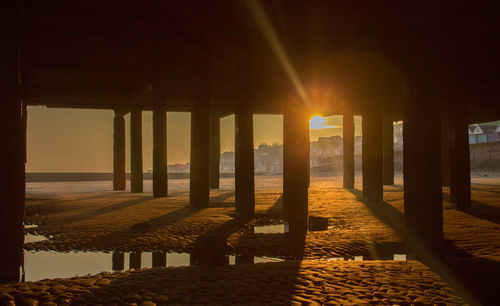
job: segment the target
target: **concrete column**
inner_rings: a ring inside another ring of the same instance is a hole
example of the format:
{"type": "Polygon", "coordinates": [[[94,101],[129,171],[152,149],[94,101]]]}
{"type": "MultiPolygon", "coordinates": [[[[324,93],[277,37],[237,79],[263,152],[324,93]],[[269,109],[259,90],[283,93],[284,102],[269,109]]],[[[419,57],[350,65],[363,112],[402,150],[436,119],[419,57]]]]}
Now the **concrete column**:
{"type": "Polygon", "coordinates": [[[162,72],[164,71],[161,67],[155,66],[152,70],[152,92],[153,114],[153,197],[166,197],[168,193],[167,154],[167,125],[166,102],[166,93],[164,84],[162,82],[162,72]]]}
{"type": "Polygon", "coordinates": [[[451,145],[450,143],[451,139],[451,135],[449,115],[446,113],[448,109],[443,109],[441,119],[441,156],[442,164],[441,162],[442,168],[442,186],[450,186],[451,174],[451,162],[450,155],[451,145]]]}
{"type": "Polygon", "coordinates": [[[352,114],[344,114],[343,117],[343,188],[347,189],[354,188],[355,178],[354,147],[355,149],[354,138],[354,118],[352,114]]]}
{"type": "Polygon", "coordinates": [[[456,206],[457,209],[464,211],[469,211],[471,207],[470,167],[470,162],[468,134],[468,119],[466,107],[462,107],[455,110],[453,114],[453,120],[451,124],[452,128],[452,147],[451,151],[452,159],[452,174],[450,182],[450,188],[452,201],[456,206]]]}
{"type": "Polygon", "coordinates": [[[167,125],[167,115],[165,109],[159,105],[153,111],[153,197],[166,197],[168,193],[168,185],[167,162],[167,131],[166,133],[167,125]]]}
{"type": "Polygon", "coordinates": [[[2,142],[2,161],[0,165],[0,248],[0,283],[20,281],[20,266],[22,262],[24,237],[23,222],[25,190],[25,154],[24,147],[25,131],[23,123],[22,111],[23,105],[22,94],[19,79],[20,74],[18,56],[20,13],[19,1],[10,1],[4,4],[0,13],[0,33],[0,55],[1,66],[0,73],[0,102],[1,106],[0,117],[0,138],[2,142]]]}
{"type": "Polygon", "coordinates": [[[210,117],[210,189],[219,189],[220,171],[220,119],[218,115],[212,113],[210,117]]]}
{"type": "Polygon", "coordinates": [[[309,149],[310,145],[309,140],[309,115],[300,104],[294,104],[288,106],[285,112],[284,121],[284,148],[283,152],[284,164],[284,170],[283,203],[286,217],[289,223],[289,232],[295,234],[305,234],[307,230],[308,212],[308,191],[310,170],[309,149]]]}
{"type": "Polygon", "coordinates": [[[238,217],[245,220],[252,218],[255,210],[254,187],[254,158],[253,135],[253,114],[250,108],[238,105],[236,109],[235,118],[235,190],[236,212],[238,217]]]}
{"type": "Polygon", "coordinates": [[[383,143],[383,185],[394,185],[394,127],[392,119],[383,116],[383,127],[382,129],[383,135],[382,139],[383,143]]]}
{"type": "Polygon", "coordinates": [[[433,103],[426,97],[413,97],[413,100],[405,105],[404,114],[404,127],[403,131],[404,143],[404,205],[406,232],[406,240],[410,253],[418,257],[425,256],[427,251],[437,251],[441,249],[443,240],[442,189],[441,184],[441,159],[439,158],[441,150],[441,133],[435,133],[441,129],[439,103],[433,103]]]}
{"type": "Polygon", "coordinates": [[[23,139],[22,140],[22,146],[23,146],[22,150],[24,153],[24,162],[27,163],[27,123],[28,119],[27,118],[28,116],[27,105],[26,103],[22,103],[22,116],[21,114],[22,120],[22,126],[23,130],[22,135],[23,139]]]}
{"type": "Polygon", "coordinates": [[[130,117],[130,124],[131,132],[130,130],[131,157],[131,193],[143,193],[143,173],[142,150],[142,110],[132,110],[130,117]]]}
{"type": "Polygon", "coordinates": [[[363,140],[363,150],[362,154],[363,164],[363,198],[368,201],[373,202],[381,202],[383,199],[383,156],[382,133],[382,116],[379,114],[364,114],[362,120],[363,140]]]}
{"type": "Polygon", "coordinates": [[[132,269],[140,269],[141,267],[141,253],[139,252],[132,252],[131,254],[130,252],[129,264],[129,268],[132,269]]]}
{"type": "Polygon", "coordinates": [[[363,114],[362,119],[362,148],[361,152],[362,174],[362,184],[363,198],[366,198],[364,193],[367,189],[367,184],[368,180],[367,177],[368,171],[366,171],[366,170],[368,166],[366,162],[365,154],[368,150],[367,145],[368,143],[365,138],[367,133],[366,129],[367,129],[365,116],[363,114]]]}
{"type": "Polygon", "coordinates": [[[113,131],[113,190],[125,190],[126,185],[125,160],[125,123],[124,116],[125,112],[118,110],[114,110],[113,131]]]}
{"type": "Polygon", "coordinates": [[[210,135],[209,130],[209,110],[210,110],[208,101],[196,101],[193,109],[191,113],[191,150],[190,173],[190,201],[192,207],[199,208],[205,208],[209,206],[209,139],[210,135]]]}

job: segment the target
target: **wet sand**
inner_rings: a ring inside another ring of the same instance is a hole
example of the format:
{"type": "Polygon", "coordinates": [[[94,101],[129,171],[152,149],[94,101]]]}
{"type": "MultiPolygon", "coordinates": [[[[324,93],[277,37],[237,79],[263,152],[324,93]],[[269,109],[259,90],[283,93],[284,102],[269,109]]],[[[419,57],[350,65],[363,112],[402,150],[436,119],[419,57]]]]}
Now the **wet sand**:
{"type": "MultiPolygon", "coordinates": [[[[66,194],[60,190],[80,190],[76,184],[49,189],[41,183],[28,183],[27,222],[39,224],[39,227],[26,230],[52,236],[49,240],[25,244],[26,250],[134,251],[172,250],[178,252],[189,252],[198,236],[208,233],[218,233],[227,236],[232,253],[308,260],[303,262],[306,274],[315,269],[335,269],[345,275],[337,280],[329,279],[306,287],[311,290],[319,290],[322,303],[333,297],[322,291],[329,282],[350,283],[350,273],[363,273],[358,265],[381,265],[382,269],[366,272],[354,287],[343,288],[357,298],[372,303],[370,295],[359,295],[359,290],[373,292],[374,284],[362,280],[377,277],[393,278],[392,270],[407,266],[403,273],[394,273],[405,278],[397,283],[405,288],[422,281],[428,286],[433,283],[411,272],[416,271],[439,278],[430,269],[415,261],[403,263],[393,261],[333,262],[309,261],[322,258],[363,256],[367,259],[391,259],[394,253],[404,253],[404,227],[402,178],[396,178],[396,185],[384,187],[384,202],[376,205],[365,203],[358,199],[362,193],[359,179],[354,190],[341,189],[342,177],[312,177],[309,195],[310,214],[329,217],[328,231],[308,232],[305,238],[292,237],[286,234],[255,234],[251,226],[264,223],[275,223],[282,217],[281,188],[281,177],[256,177],[256,220],[246,224],[233,223],[234,211],[234,179],[221,179],[221,190],[211,191],[211,208],[196,210],[186,206],[188,202],[187,180],[170,181],[169,199],[153,199],[150,193],[138,194],[104,191],[110,187],[104,184],[83,192],[66,194]],[[138,223],[147,223],[149,227],[138,230],[133,226],[138,223]]],[[[494,293],[498,292],[497,276],[500,271],[500,178],[472,178],[473,210],[469,213],[452,210],[449,201],[448,190],[444,187],[444,229],[446,241],[446,270],[441,262],[430,267],[463,295],[468,295],[464,288],[486,302],[497,301],[494,293]]],[[[258,264],[268,282],[275,271],[293,263],[258,264]]],[[[143,271],[167,278],[173,271],[191,271],[205,271],[200,267],[143,271]]],[[[213,273],[228,273],[223,279],[234,273],[249,273],[241,266],[216,268],[213,273]]],[[[384,302],[411,303],[417,298],[427,299],[424,289],[412,300],[396,300],[384,295],[384,302]]],[[[218,288],[229,295],[228,283],[223,280],[218,288]]],[[[278,300],[290,302],[295,285],[288,292],[289,296],[278,300]]],[[[142,275],[135,272],[123,279],[133,280],[142,275]]],[[[401,288],[394,290],[399,299],[406,295],[401,288]]],[[[447,294],[449,299],[440,302],[457,302],[453,295],[447,294]]],[[[118,273],[105,276],[119,278],[128,273],[118,273]]],[[[251,284],[248,289],[256,291],[260,284],[251,284]]],[[[18,287],[23,285],[11,285],[2,289],[18,287]]],[[[276,289],[269,289],[278,295],[281,290],[276,289]]],[[[105,291],[106,286],[95,286],[105,291]]],[[[193,300],[198,296],[193,289],[193,300]]],[[[150,186],[146,185],[145,190],[150,192],[150,186]]],[[[428,298],[424,303],[432,303],[428,298]]],[[[28,286],[36,286],[37,282],[28,286]]]]}
{"type": "MultiPolygon", "coordinates": [[[[257,255],[316,258],[363,255],[378,259],[404,251],[402,236],[404,230],[402,181],[398,178],[395,186],[385,186],[384,203],[377,205],[369,204],[359,200],[361,187],[351,190],[339,188],[341,181],[339,177],[313,177],[309,193],[310,215],[329,217],[329,227],[327,231],[309,232],[298,251],[293,241],[284,244],[285,234],[254,234],[251,226],[267,221],[273,223],[282,218],[281,188],[281,177],[262,177],[262,181],[257,180],[256,203],[256,220],[244,225],[232,222],[234,215],[234,191],[230,190],[232,179],[223,179],[222,190],[211,191],[211,208],[196,210],[187,206],[188,194],[185,181],[178,182],[177,190],[170,190],[168,198],[154,199],[150,193],[134,194],[126,192],[89,192],[73,194],[54,193],[47,199],[31,199],[28,193],[26,222],[40,225],[27,231],[53,237],[47,241],[25,244],[26,250],[134,251],[172,250],[179,252],[190,250],[194,241],[199,235],[214,232],[224,232],[234,248],[257,255]],[[138,223],[148,223],[149,228],[138,230],[133,227],[138,223]]],[[[452,209],[447,195],[448,189],[444,188],[444,225],[445,236],[457,253],[467,253],[472,256],[485,256],[500,257],[500,179],[474,179],[472,188],[473,208],[469,214],[452,209]]]]}
{"type": "Polygon", "coordinates": [[[284,263],[246,264],[236,266],[216,267],[204,267],[160,268],[101,274],[79,278],[46,280],[5,286],[0,286],[0,302],[7,305],[12,302],[29,304],[38,301],[46,305],[78,304],[131,305],[200,304],[227,305],[241,304],[264,305],[367,304],[458,304],[463,303],[440,278],[421,264],[415,261],[390,263],[381,261],[359,262],[292,261],[284,263]]]}

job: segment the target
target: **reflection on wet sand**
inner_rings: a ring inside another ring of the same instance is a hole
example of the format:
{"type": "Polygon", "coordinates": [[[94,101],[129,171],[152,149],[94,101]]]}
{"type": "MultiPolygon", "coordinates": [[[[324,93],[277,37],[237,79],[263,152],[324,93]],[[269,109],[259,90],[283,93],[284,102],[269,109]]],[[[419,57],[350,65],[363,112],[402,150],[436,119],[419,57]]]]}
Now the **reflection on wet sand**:
{"type": "MultiPolygon", "coordinates": [[[[176,267],[194,265],[206,265],[211,266],[248,264],[283,261],[281,258],[255,256],[251,254],[230,254],[226,238],[220,235],[208,234],[199,237],[190,253],[177,253],[164,251],[142,252],[115,252],[111,253],[103,252],[54,252],[48,251],[24,252],[23,263],[20,267],[23,271],[19,277],[9,281],[33,281],[50,278],[70,277],[132,269],[163,267],[176,267]],[[111,258],[111,266],[109,263],[111,258]]],[[[286,227],[281,219],[277,224],[268,224],[252,226],[248,229],[255,234],[268,234],[285,233],[286,227]]],[[[48,238],[35,234],[25,234],[25,242],[34,242],[43,240],[48,238]]],[[[369,256],[362,256],[329,258],[329,260],[371,260],[369,256]]],[[[406,260],[406,254],[393,254],[393,257],[386,256],[385,260],[406,260]]]]}
{"type": "MultiPolygon", "coordinates": [[[[207,234],[198,237],[191,253],[177,253],[164,251],[142,252],[64,252],[42,251],[30,251],[22,253],[22,250],[10,250],[23,254],[17,269],[19,273],[11,277],[7,282],[30,281],[52,278],[64,278],[132,269],[164,267],[176,267],[194,265],[204,265],[213,266],[249,264],[284,261],[284,259],[273,257],[255,256],[251,254],[232,254],[228,247],[226,238],[222,235],[216,234],[207,234]]],[[[286,232],[286,226],[283,221],[279,220],[278,224],[268,224],[252,226],[247,230],[255,234],[273,234],[286,232]]],[[[32,231],[32,233],[26,233],[24,241],[30,243],[49,239],[32,231]]],[[[371,260],[369,256],[361,256],[331,258],[327,260],[371,260]]],[[[382,259],[389,260],[406,260],[406,254],[392,254],[393,256],[382,259]]],[[[17,262],[6,262],[3,266],[13,271],[17,262]]]]}
{"type": "Polygon", "coordinates": [[[158,267],[166,267],[167,259],[167,252],[157,251],[152,253],[152,266],[153,268],[158,267]]]}
{"type": "MultiPolygon", "coordinates": [[[[218,253],[216,257],[210,258],[205,256],[211,256],[210,253],[203,254],[194,252],[188,253],[171,253],[163,251],[147,252],[115,252],[111,253],[101,252],[73,252],[67,253],[61,252],[37,251],[37,252],[24,252],[24,265],[21,266],[24,272],[24,280],[29,281],[33,281],[50,278],[63,278],[93,274],[134,269],[164,267],[177,267],[193,265],[228,265],[253,264],[269,262],[279,262],[285,260],[280,258],[260,256],[254,256],[250,254],[238,254],[234,255],[218,253]]],[[[369,260],[371,259],[363,256],[356,256],[354,257],[345,257],[331,258],[328,260],[369,260]]],[[[405,260],[405,254],[394,254],[394,260],[405,260]]],[[[19,278],[10,281],[13,282],[19,281],[19,278]]]]}

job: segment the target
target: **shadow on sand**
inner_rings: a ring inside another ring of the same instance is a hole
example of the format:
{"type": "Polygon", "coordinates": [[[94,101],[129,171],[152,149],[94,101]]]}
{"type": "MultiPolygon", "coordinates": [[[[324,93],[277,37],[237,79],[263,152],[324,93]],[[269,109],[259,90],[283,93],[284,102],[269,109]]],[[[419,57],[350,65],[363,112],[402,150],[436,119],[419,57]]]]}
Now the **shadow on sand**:
{"type": "MultiPolygon", "coordinates": [[[[471,199],[471,211],[462,211],[462,212],[471,216],[495,223],[500,226],[500,208],[490,205],[484,203],[473,199],[471,199]]],[[[443,201],[451,202],[449,193],[443,193],[443,201]]]]}
{"type": "MultiPolygon", "coordinates": [[[[444,245],[444,252],[441,258],[431,255],[425,257],[420,259],[423,263],[429,267],[451,286],[469,303],[475,305],[495,305],[498,301],[498,294],[500,286],[497,280],[500,273],[500,262],[482,257],[476,257],[469,253],[459,248],[451,240],[445,240],[444,245]]],[[[355,189],[348,190],[355,195],[373,214],[383,222],[392,228],[403,238],[405,234],[405,227],[404,214],[386,202],[372,203],[360,200],[362,196],[362,191],[355,189]]]]}
{"type": "MultiPolygon", "coordinates": [[[[297,261],[287,262],[286,268],[282,263],[275,263],[253,264],[253,254],[236,254],[236,264],[248,267],[243,269],[228,265],[228,253],[234,252],[230,246],[225,247],[213,242],[223,241],[223,245],[234,232],[242,231],[253,234],[253,228],[248,222],[237,219],[232,219],[198,237],[190,253],[191,262],[194,266],[184,268],[166,269],[151,269],[129,274],[121,275],[109,284],[93,290],[87,298],[90,303],[94,302],[106,303],[140,302],[131,293],[125,301],[116,301],[112,298],[114,290],[123,290],[127,288],[132,288],[132,292],[151,292],[160,300],[168,297],[168,303],[179,303],[183,304],[202,303],[228,304],[241,303],[258,304],[261,298],[265,301],[273,300],[290,303],[294,296],[298,272],[303,254],[305,239],[305,235],[293,236],[289,234],[280,234],[282,243],[292,243],[297,246],[297,261]],[[224,279],[227,286],[222,288],[214,288],[212,282],[224,279]]],[[[157,222],[164,224],[187,216],[196,211],[190,208],[185,208],[149,221],[151,224],[157,222]]]]}

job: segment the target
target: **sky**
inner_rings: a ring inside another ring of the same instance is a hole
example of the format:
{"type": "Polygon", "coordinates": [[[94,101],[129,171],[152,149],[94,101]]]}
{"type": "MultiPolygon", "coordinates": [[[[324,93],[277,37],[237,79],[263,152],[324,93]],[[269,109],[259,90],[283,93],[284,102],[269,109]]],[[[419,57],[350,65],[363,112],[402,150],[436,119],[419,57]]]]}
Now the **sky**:
{"type": "MultiPolygon", "coordinates": [[[[109,110],[63,109],[33,106],[28,108],[28,119],[27,142],[28,157],[27,172],[112,172],[112,156],[113,112],[109,110]]],[[[190,113],[170,112],[167,115],[167,164],[180,163],[185,163],[189,161],[190,136],[190,113]]],[[[254,115],[254,147],[262,143],[282,143],[283,123],[281,115],[254,115]]],[[[342,135],[342,116],[330,116],[316,122],[310,130],[311,141],[315,141],[318,137],[338,135],[342,135]]],[[[143,114],[143,166],[145,171],[152,168],[152,112],[146,110],[143,114]]],[[[234,150],[234,115],[221,118],[221,152],[234,150]]],[[[126,171],[129,171],[130,161],[129,135],[130,117],[126,114],[126,171]]],[[[355,118],[356,126],[356,135],[360,134],[360,118],[355,118]]]]}

